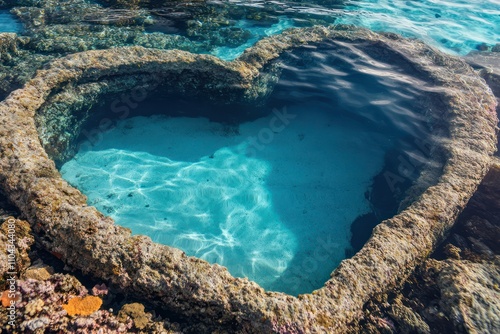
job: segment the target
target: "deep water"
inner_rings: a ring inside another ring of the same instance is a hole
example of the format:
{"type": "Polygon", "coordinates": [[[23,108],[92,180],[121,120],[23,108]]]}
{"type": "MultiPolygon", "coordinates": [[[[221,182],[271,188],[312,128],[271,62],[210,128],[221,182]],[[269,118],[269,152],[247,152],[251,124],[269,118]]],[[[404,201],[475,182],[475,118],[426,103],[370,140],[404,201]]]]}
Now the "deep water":
{"type": "MultiPolygon", "coordinates": [[[[82,142],[78,154],[61,167],[62,176],[88,196],[88,202],[115,219],[118,224],[131,228],[134,234],[147,234],[155,241],[183,249],[187,254],[226,266],[233,275],[250,278],[267,289],[296,294],[309,292],[322,286],[331,272],[346,256],[369,236],[372,225],[363,223],[362,217],[370,215],[378,222],[382,212],[391,205],[376,207],[379,202],[370,200],[370,193],[396,204],[405,194],[401,184],[373,188],[375,177],[388,169],[397,170],[401,159],[388,160],[387,155],[403,159],[416,150],[415,140],[428,136],[424,118],[420,113],[424,86],[417,79],[404,75],[399,69],[371,57],[361,51],[332,45],[325,45],[314,51],[296,51],[284,61],[282,78],[263,108],[237,106],[219,107],[201,102],[180,102],[160,96],[140,106],[138,116],[117,122],[115,127],[105,132],[98,143],[82,142]],[[354,239],[350,227],[355,220],[359,231],[354,239]],[[212,107],[211,112],[195,112],[212,107]]],[[[418,176],[417,170],[411,175],[398,175],[409,184],[418,176]]]]}
{"type": "Polygon", "coordinates": [[[9,11],[5,10],[0,10],[0,33],[5,32],[20,32],[22,28],[22,26],[20,22],[16,19],[14,15],[12,15],[9,11]]]}

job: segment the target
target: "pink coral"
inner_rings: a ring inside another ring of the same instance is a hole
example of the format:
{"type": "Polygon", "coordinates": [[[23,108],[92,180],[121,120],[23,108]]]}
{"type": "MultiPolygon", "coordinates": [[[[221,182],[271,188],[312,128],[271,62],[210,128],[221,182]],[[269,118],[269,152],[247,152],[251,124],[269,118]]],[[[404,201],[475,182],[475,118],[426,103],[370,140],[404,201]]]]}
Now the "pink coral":
{"type": "Polygon", "coordinates": [[[108,294],[108,290],[107,286],[103,283],[102,284],[98,284],[93,287],[92,289],[92,293],[96,296],[102,295],[106,295],[108,294]]]}

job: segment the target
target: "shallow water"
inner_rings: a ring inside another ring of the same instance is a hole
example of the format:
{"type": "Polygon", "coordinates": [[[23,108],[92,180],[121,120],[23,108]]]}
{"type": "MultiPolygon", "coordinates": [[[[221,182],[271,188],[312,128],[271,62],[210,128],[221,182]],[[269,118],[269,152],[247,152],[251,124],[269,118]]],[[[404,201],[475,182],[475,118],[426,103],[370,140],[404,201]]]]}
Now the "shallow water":
{"type": "Polygon", "coordinates": [[[356,0],[348,2],[348,7],[337,22],[366,27],[375,31],[393,32],[408,37],[415,37],[448,53],[464,55],[477,48],[482,42],[490,46],[500,42],[500,2],[496,0],[478,0],[474,1],[458,0],[449,0],[445,1],[437,0],[409,1],[403,0],[356,0]]]}
{"type": "MultiPolygon", "coordinates": [[[[477,1],[453,0],[443,1],[431,0],[417,1],[395,0],[354,0],[346,2],[344,7],[340,3],[333,6],[327,7],[317,5],[313,2],[309,3],[303,1],[302,6],[278,2],[274,2],[276,7],[275,14],[280,19],[279,23],[267,28],[254,26],[246,20],[238,21],[234,26],[246,29],[253,35],[246,43],[236,47],[231,46],[215,48],[211,53],[225,60],[233,60],[247,48],[263,37],[279,33],[287,28],[303,25],[310,19],[336,18],[335,24],[351,24],[382,32],[394,32],[404,36],[417,38],[445,52],[457,55],[465,55],[474,50],[486,47],[491,47],[500,42],[500,3],[496,0],[481,0],[477,1]]],[[[259,6],[266,8],[267,3],[262,1],[253,1],[250,6],[259,6]]]]}
{"type": "Polygon", "coordinates": [[[216,56],[224,60],[230,61],[235,59],[243,53],[245,49],[250,47],[263,38],[278,34],[289,28],[294,27],[294,21],[286,17],[280,17],[279,22],[268,27],[258,26],[247,20],[242,20],[235,24],[235,27],[244,29],[250,32],[251,36],[246,43],[236,47],[231,47],[223,46],[215,48],[211,53],[216,56]]]}
{"type": "MultiPolygon", "coordinates": [[[[160,102],[144,105],[141,114],[171,114],[167,116],[137,117],[118,122],[115,128],[106,132],[99,143],[83,142],[77,155],[60,169],[63,177],[87,195],[90,203],[112,217],[121,225],[131,228],[134,234],[148,234],[155,241],[182,249],[188,254],[226,266],[233,275],[248,277],[267,289],[296,294],[309,292],[322,286],[331,272],[351,249],[351,224],[359,217],[374,211],[366,195],[375,176],[390,166],[384,165],[386,154],[395,150],[402,156],[412,149],[413,140],[425,135],[424,120],[416,108],[421,83],[387,64],[382,63],[358,51],[355,57],[348,49],[325,47],[321,50],[290,55],[279,83],[264,109],[250,108],[251,113],[268,112],[263,117],[234,119],[236,107],[229,116],[210,121],[203,117],[185,117],[182,113],[190,110],[176,110],[176,117],[160,102]]],[[[380,196],[394,197],[396,193],[388,191],[380,196]]],[[[196,108],[206,108],[201,102],[196,108]]]]}
{"type": "Polygon", "coordinates": [[[5,10],[0,10],[0,33],[5,32],[20,32],[22,28],[22,26],[20,22],[16,19],[14,15],[12,15],[9,11],[5,10]]]}
{"type": "MultiPolygon", "coordinates": [[[[210,1],[203,5],[199,4],[191,6],[172,5],[174,9],[163,9],[163,15],[155,15],[162,10],[151,11],[151,16],[157,21],[152,25],[145,24],[146,34],[151,32],[171,34],[191,39],[197,46],[187,46],[182,44],[175,46],[196,52],[209,53],[226,60],[233,60],[242,54],[244,50],[263,38],[280,33],[288,28],[308,26],[315,24],[351,24],[368,28],[376,31],[397,33],[407,37],[415,37],[448,53],[459,55],[464,55],[474,50],[488,48],[500,42],[500,4],[498,0],[479,0],[475,1],[455,0],[440,1],[434,0],[415,1],[397,0],[354,0],[333,2],[326,7],[323,1],[282,2],[252,1],[210,1]],[[208,14],[199,22],[195,13],[227,13],[212,20],[208,14]],[[194,24],[202,27],[194,32],[186,28],[194,24]],[[226,21],[219,25],[218,20],[226,21]],[[211,32],[207,36],[205,29],[211,32]],[[240,32],[231,33],[232,29],[240,32]],[[165,16],[166,11],[171,14],[165,16]]],[[[20,32],[23,26],[7,10],[1,10],[0,15],[0,32],[20,32]]]]}

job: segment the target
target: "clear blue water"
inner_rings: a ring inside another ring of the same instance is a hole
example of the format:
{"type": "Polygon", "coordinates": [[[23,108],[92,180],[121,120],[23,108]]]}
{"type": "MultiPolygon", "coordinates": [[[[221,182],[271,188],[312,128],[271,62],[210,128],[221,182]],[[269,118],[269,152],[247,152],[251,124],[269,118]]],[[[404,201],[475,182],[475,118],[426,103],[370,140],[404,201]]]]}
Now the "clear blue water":
{"type": "Polygon", "coordinates": [[[9,11],[5,10],[0,10],[0,33],[3,32],[20,32],[22,28],[22,26],[20,22],[16,19],[14,15],[12,15],[9,11]]]}
{"type": "MultiPolygon", "coordinates": [[[[471,51],[476,50],[480,44],[484,43],[490,47],[500,42],[500,0],[476,0],[472,1],[460,0],[450,0],[446,1],[434,0],[424,0],[420,1],[408,0],[348,0],[346,8],[292,7],[293,11],[307,13],[312,17],[320,18],[326,16],[337,17],[336,24],[351,24],[382,32],[394,32],[404,36],[417,38],[445,52],[457,55],[465,55],[471,51]]],[[[221,47],[216,49],[213,54],[225,60],[232,60],[241,54],[244,49],[250,46],[262,37],[278,33],[287,28],[296,26],[296,21],[282,14],[280,18],[280,23],[270,28],[264,28],[250,25],[248,21],[241,21],[235,25],[244,28],[251,32],[254,37],[246,43],[236,48],[232,47],[221,47]]]]}
{"type": "MultiPolygon", "coordinates": [[[[490,46],[500,43],[500,2],[496,0],[476,0],[472,1],[458,0],[439,1],[435,0],[412,1],[408,0],[355,0],[347,2],[347,6],[342,9],[335,6],[331,8],[309,5],[293,5],[286,3],[274,3],[279,8],[275,16],[279,18],[279,22],[269,26],[262,26],[253,21],[244,19],[235,21],[232,27],[244,29],[251,33],[251,38],[243,44],[236,47],[222,46],[215,48],[211,53],[225,60],[232,60],[236,58],[247,48],[251,46],[264,37],[280,33],[290,27],[299,26],[302,19],[298,19],[287,13],[300,13],[311,18],[337,17],[336,23],[351,24],[368,28],[376,31],[393,32],[408,37],[415,37],[448,53],[459,55],[464,55],[476,49],[483,43],[490,46]]],[[[21,32],[22,26],[16,18],[6,10],[0,10],[0,32],[21,32]]],[[[263,1],[255,1],[250,4],[242,3],[239,5],[254,6],[264,6],[263,1]]],[[[232,1],[235,5],[239,1],[232,1]]]]}
{"type": "MultiPolygon", "coordinates": [[[[309,107],[291,108],[287,111],[297,116],[284,131],[274,135],[273,140],[261,150],[253,148],[250,137],[258,138],[260,130],[270,126],[274,115],[239,125],[238,134],[228,135],[220,123],[211,123],[205,118],[171,118],[160,116],[132,118],[118,123],[116,128],[106,133],[102,141],[91,150],[81,152],[61,169],[64,177],[84,192],[89,198],[89,203],[115,218],[118,223],[132,229],[134,233],[149,235],[155,241],[182,249],[188,254],[228,267],[233,275],[249,278],[270,289],[292,263],[297,253],[313,250],[315,245],[325,237],[324,243],[334,240],[335,246],[322,252],[330,264],[337,263],[345,257],[345,249],[349,247],[349,225],[358,215],[369,211],[369,205],[363,195],[372,178],[382,167],[384,148],[390,144],[382,134],[367,131],[359,124],[337,119],[323,110],[313,110],[309,107]],[[322,145],[336,148],[328,151],[318,150],[322,145]],[[362,164],[364,168],[352,169],[357,164],[362,164]],[[373,146],[362,144],[370,141],[373,146]],[[355,137],[348,133],[361,134],[355,137]]],[[[320,286],[332,269],[331,264],[309,279],[321,278],[313,285],[320,286]]]]}
{"type": "MultiPolygon", "coordinates": [[[[185,117],[195,109],[190,105],[175,107],[175,118],[168,107],[175,104],[160,101],[139,107],[140,113],[165,115],[139,116],[118,122],[114,128],[103,133],[102,139],[96,143],[84,141],[75,157],[61,167],[62,176],[88,196],[88,202],[112,217],[121,225],[131,228],[133,233],[149,235],[153,240],[182,249],[188,254],[226,266],[233,275],[250,278],[267,289],[296,294],[308,292],[320,287],[351,248],[351,223],[359,217],[373,211],[366,195],[374,177],[384,169],[385,155],[391,150],[407,151],[411,146],[411,141],[423,131],[422,118],[415,110],[414,100],[420,95],[418,81],[367,55],[355,56],[347,50],[329,49],[326,45],[324,50],[295,55],[285,68],[281,80],[264,108],[250,108],[250,112],[266,112],[263,117],[234,119],[239,107],[231,107],[228,115],[219,115],[217,121],[201,117],[185,117]]],[[[209,106],[201,102],[195,108],[206,110],[209,106]]],[[[208,113],[217,114],[217,105],[208,113]]],[[[392,197],[393,192],[382,195],[392,197]]]]}
{"type": "Polygon", "coordinates": [[[377,31],[392,32],[420,39],[442,50],[453,54],[464,55],[477,48],[478,44],[485,43],[490,46],[500,42],[500,0],[421,0],[417,1],[401,0],[355,0],[348,3],[349,5],[339,19],[338,23],[352,24],[365,27],[377,31]]]}
{"type": "Polygon", "coordinates": [[[279,22],[268,27],[257,26],[253,24],[248,20],[244,20],[238,21],[235,27],[245,29],[251,32],[252,36],[246,43],[241,45],[237,47],[218,47],[213,50],[212,54],[224,60],[230,61],[235,59],[244,52],[244,50],[250,47],[263,38],[266,37],[278,34],[289,28],[294,27],[294,21],[286,17],[280,17],[279,22]]]}

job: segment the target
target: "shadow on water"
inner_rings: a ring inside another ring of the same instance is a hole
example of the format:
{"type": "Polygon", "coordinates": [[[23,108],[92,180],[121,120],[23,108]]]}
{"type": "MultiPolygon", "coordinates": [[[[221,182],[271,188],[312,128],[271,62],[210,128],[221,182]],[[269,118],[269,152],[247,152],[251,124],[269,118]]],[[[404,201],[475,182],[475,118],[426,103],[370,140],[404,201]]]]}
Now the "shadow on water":
{"type": "MultiPolygon", "coordinates": [[[[315,49],[305,49],[288,54],[280,81],[267,103],[272,107],[286,106],[292,110],[294,105],[307,104],[320,104],[322,108],[336,119],[347,119],[359,125],[358,130],[383,134],[389,141],[378,172],[366,186],[364,195],[368,210],[359,213],[358,217],[347,222],[348,231],[339,230],[336,221],[323,221],[318,234],[312,236],[309,247],[297,253],[287,269],[270,289],[281,291],[285,288],[291,294],[305,293],[321,287],[341,260],[335,254],[342,253],[344,257],[349,257],[359,250],[369,238],[374,227],[383,220],[391,217],[396,213],[406,191],[417,178],[426,156],[418,156],[419,162],[411,171],[402,169],[402,162],[410,161],[409,156],[418,149],[415,141],[430,138],[425,119],[418,109],[418,99],[422,98],[423,93],[420,89],[421,82],[406,75],[395,66],[375,60],[368,55],[352,48],[331,44],[324,44],[315,49]],[[350,245],[344,248],[338,240],[346,234],[350,234],[350,245]]],[[[286,198],[274,195],[273,202],[277,212],[282,213],[293,211],[286,198]]],[[[366,165],[350,166],[350,168],[371,170],[370,164],[378,165],[376,156],[366,165]]],[[[356,210],[356,205],[349,204],[336,210],[356,210]]],[[[335,212],[324,214],[332,219],[342,217],[335,212]]],[[[307,215],[303,215],[303,225],[316,225],[307,219],[307,215]]],[[[279,176],[273,172],[269,175],[269,183],[279,176]]],[[[377,145],[377,142],[363,142],[361,146],[377,145]]],[[[301,208],[292,214],[301,216],[301,208]]],[[[349,138],[345,138],[345,144],[349,145],[349,138]]],[[[296,227],[289,225],[290,229],[297,231],[296,227]]],[[[350,136],[357,137],[354,132],[350,136]]],[[[323,150],[328,154],[328,149],[323,150]]],[[[285,224],[289,221],[284,219],[285,224]]]]}

